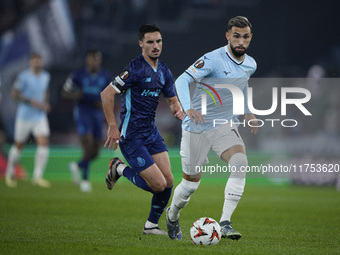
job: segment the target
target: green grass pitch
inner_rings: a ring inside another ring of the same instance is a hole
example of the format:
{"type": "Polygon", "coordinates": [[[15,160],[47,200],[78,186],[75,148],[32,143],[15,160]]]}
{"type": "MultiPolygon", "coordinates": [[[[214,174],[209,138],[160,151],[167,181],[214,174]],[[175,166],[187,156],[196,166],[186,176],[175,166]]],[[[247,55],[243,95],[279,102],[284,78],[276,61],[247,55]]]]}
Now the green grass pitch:
{"type": "MultiPolygon", "coordinates": [[[[287,185],[274,186],[264,179],[248,178],[243,198],[233,216],[234,228],[244,236],[238,241],[222,239],[217,246],[196,246],[190,241],[189,230],[192,223],[200,217],[207,216],[219,220],[222,208],[225,180],[209,178],[202,179],[200,187],[192,197],[187,207],[182,211],[180,221],[183,233],[182,241],[171,240],[166,236],[143,236],[142,229],[150,208],[151,194],[137,188],[125,179],[120,179],[113,191],[107,190],[103,181],[111,153],[103,151],[100,159],[95,162],[91,169],[91,178],[93,182],[93,193],[83,194],[71,182],[67,167],[69,161],[77,158],[81,154],[78,150],[55,148],[51,153],[46,176],[52,183],[52,189],[43,189],[32,186],[30,180],[18,182],[18,188],[10,189],[5,186],[4,181],[0,181],[0,254],[169,254],[340,254],[340,192],[328,187],[294,187],[287,185]]],[[[175,185],[179,184],[181,173],[177,151],[170,151],[171,160],[175,177],[175,185]]],[[[29,150],[24,153],[21,161],[27,169],[31,169],[33,162],[32,156],[35,152],[29,150]]],[[[160,221],[160,227],[166,229],[164,214],[160,221]]],[[[28,170],[29,177],[32,172],[28,170]]]]}

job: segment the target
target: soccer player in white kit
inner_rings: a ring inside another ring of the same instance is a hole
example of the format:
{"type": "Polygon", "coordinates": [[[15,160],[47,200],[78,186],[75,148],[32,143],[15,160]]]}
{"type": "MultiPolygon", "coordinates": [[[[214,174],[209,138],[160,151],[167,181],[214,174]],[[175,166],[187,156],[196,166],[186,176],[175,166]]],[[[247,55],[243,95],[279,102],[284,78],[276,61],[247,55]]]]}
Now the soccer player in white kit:
{"type": "Polygon", "coordinates": [[[168,234],[171,239],[181,239],[182,235],[179,223],[179,213],[187,204],[200,183],[201,174],[197,169],[204,164],[208,163],[207,153],[212,149],[222,160],[226,162],[235,170],[231,172],[225,188],[225,199],[220,224],[222,228],[222,237],[238,240],[242,235],[232,228],[230,219],[242,195],[245,184],[245,171],[240,171],[241,167],[248,166],[244,143],[237,129],[237,125],[230,125],[231,122],[238,123],[237,115],[233,115],[233,98],[230,90],[223,88],[217,88],[215,84],[231,84],[237,87],[243,92],[244,100],[245,123],[251,122],[251,133],[257,134],[257,122],[255,117],[249,110],[247,104],[247,96],[248,80],[256,69],[256,63],[254,59],[246,54],[252,37],[251,30],[252,26],[246,17],[238,16],[229,20],[226,35],[227,45],[205,54],[192,65],[176,80],[175,84],[178,96],[186,115],[182,123],[182,132],[181,151],[183,178],[181,182],[175,189],[171,205],[166,211],[168,234]],[[189,87],[193,83],[197,84],[191,101],[189,87]],[[216,120],[222,120],[228,124],[216,125],[216,120]],[[206,101],[204,106],[201,101],[206,101]]]}
{"type": "Polygon", "coordinates": [[[14,139],[14,143],[9,152],[8,159],[8,163],[6,171],[6,184],[10,187],[16,187],[17,183],[15,179],[14,170],[14,166],[19,160],[21,152],[30,134],[33,134],[38,146],[35,156],[35,162],[32,183],[35,185],[46,188],[50,187],[50,182],[42,178],[48,158],[49,150],[48,144],[50,131],[47,117],[47,113],[50,109],[48,88],[50,80],[50,74],[43,69],[43,61],[41,56],[37,53],[33,53],[30,58],[30,68],[20,73],[17,78],[12,93],[13,98],[19,102],[15,122],[14,139]]]}

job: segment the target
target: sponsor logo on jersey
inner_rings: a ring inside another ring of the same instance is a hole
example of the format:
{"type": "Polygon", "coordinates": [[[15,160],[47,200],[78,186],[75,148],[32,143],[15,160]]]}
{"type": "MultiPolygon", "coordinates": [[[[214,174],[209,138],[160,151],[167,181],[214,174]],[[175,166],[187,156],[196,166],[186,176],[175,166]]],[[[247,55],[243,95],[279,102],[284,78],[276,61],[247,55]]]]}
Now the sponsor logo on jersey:
{"type": "Polygon", "coordinates": [[[127,79],[129,75],[128,72],[129,71],[125,71],[123,72],[118,76],[123,80],[127,79]]]}
{"type": "Polygon", "coordinates": [[[159,97],[160,93],[161,93],[161,89],[158,89],[154,91],[149,89],[144,89],[142,93],[141,92],[141,96],[157,97],[159,97]]]}
{"type": "Polygon", "coordinates": [[[247,71],[244,71],[247,76],[249,76],[251,74],[251,70],[247,71]]]}
{"type": "Polygon", "coordinates": [[[198,69],[199,69],[203,67],[205,62],[203,61],[205,60],[199,60],[193,65],[198,69]]]}

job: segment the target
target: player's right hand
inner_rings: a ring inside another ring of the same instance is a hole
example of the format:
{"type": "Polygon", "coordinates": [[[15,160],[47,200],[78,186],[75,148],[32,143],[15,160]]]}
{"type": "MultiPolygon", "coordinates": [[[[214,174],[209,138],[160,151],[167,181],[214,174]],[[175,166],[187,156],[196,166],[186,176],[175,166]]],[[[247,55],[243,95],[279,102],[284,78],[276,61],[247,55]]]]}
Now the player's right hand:
{"type": "Polygon", "coordinates": [[[206,123],[205,122],[205,121],[204,117],[201,112],[198,111],[193,109],[190,109],[186,111],[186,115],[190,117],[191,122],[195,122],[197,126],[198,122],[200,122],[200,124],[206,123]]]}
{"type": "Polygon", "coordinates": [[[114,126],[109,126],[108,129],[107,135],[107,139],[104,145],[104,147],[108,147],[108,150],[111,150],[112,146],[115,151],[118,147],[119,143],[119,141],[123,141],[121,139],[120,133],[116,125],[114,126]]]}

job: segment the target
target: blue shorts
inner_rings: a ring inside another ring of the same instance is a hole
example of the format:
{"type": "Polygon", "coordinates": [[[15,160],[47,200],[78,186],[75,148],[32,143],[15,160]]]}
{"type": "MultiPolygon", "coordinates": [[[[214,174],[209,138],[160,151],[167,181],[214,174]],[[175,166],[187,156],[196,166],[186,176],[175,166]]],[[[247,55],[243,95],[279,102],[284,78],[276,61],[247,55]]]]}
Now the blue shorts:
{"type": "Polygon", "coordinates": [[[120,149],[124,157],[129,164],[132,169],[138,173],[146,169],[155,163],[151,155],[165,151],[168,151],[163,139],[157,130],[157,134],[151,136],[143,139],[125,140],[123,137],[123,141],[119,143],[120,149]]]}
{"type": "Polygon", "coordinates": [[[96,138],[101,141],[103,134],[102,136],[102,132],[103,118],[104,118],[102,110],[95,109],[95,110],[87,108],[87,109],[76,107],[75,110],[74,114],[77,128],[77,131],[79,135],[91,134],[96,138]]]}

